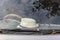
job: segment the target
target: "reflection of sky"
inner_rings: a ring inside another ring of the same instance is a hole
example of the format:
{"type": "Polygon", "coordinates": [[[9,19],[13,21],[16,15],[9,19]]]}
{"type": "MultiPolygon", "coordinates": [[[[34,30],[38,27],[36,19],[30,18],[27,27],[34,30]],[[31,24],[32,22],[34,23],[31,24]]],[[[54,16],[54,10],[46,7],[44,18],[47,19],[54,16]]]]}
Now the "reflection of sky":
{"type": "Polygon", "coordinates": [[[35,0],[0,0],[0,18],[2,18],[9,13],[15,13],[21,16],[26,17],[30,17],[35,18],[38,22],[43,23],[60,23],[59,19],[60,21],[60,17],[56,16],[57,17],[51,17],[51,19],[48,19],[45,15],[49,12],[46,10],[41,9],[39,12],[35,13],[33,14],[35,15],[32,15],[31,8],[32,2],[35,0]]]}

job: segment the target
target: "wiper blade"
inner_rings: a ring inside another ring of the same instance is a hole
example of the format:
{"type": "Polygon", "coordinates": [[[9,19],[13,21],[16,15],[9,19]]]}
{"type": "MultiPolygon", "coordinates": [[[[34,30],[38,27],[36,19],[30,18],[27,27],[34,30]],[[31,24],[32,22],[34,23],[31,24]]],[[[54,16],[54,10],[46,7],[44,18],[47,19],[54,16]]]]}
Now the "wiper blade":
{"type": "Polygon", "coordinates": [[[15,29],[10,29],[12,30],[8,29],[2,29],[0,32],[0,33],[5,34],[18,34],[29,35],[33,35],[31,34],[36,35],[36,34],[39,35],[43,35],[54,34],[60,34],[60,30],[53,30],[55,31],[51,30],[39,30],[41,31],[33,30],[27,30],[15,29]]]}
{"type": "Polygon", "coordinates": [[[3,31],[2,29],[0,33],[5,34],[19,34],[23,35],[21,34],[25,35],[29,35],[38,33],[38,31],[29,30],[25,30],[15,29],[10,30],[8,29],[3,29],[3,31]]]}

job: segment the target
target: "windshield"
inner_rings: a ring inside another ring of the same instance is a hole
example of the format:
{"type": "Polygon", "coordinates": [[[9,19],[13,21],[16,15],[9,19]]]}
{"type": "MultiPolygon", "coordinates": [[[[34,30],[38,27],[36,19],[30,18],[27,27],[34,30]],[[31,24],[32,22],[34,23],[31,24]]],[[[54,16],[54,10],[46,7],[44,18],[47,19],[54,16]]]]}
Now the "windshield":
{"type": "Polygon", "coordinates": [[[7,31],[7,33],[10,33],[8,31],[12,31],[12,32],[28,32],[29,33],[29,32],[35,32],[36,33],[36,32],[40,34],[43,34],[44,33],[45,34],[45,33],[50,33],[50,34],[52,33],[55,34],[56,33],[56,31],[59,32],[59,29],[60,29],[60,0],[0,0],[0,28],[2,33],[5,33],[7,31]],[[55,33],[53,33],[54,31],[55,33]],[[58,31],[57,30],[58,30],[58,31]],[[5,31],[5,32],[4,31],[5,31]],[[45,32],[46,31],[46,32],[45,32]],[[49,31],[49,32],[48,32],[49,31]]]}

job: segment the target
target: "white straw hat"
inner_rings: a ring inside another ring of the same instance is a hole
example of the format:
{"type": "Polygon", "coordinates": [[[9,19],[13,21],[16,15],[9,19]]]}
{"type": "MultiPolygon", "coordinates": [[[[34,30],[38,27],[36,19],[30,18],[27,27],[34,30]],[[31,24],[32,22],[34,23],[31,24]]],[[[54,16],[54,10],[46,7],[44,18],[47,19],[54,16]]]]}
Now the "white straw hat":
{"type": "Polygon", "coordinates": [[[21,21],[20,25],[27,28],[36,28],[37,27],[36,20],[35,20],[31,18],[22,18],[21,21]]]}

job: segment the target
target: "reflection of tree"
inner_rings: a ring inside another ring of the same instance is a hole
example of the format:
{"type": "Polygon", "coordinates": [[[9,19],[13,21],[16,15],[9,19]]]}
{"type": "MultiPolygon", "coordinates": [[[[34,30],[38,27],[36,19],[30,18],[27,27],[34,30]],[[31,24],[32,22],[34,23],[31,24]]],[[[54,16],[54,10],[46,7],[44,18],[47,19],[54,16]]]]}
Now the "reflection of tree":
{"type": "Polygon", "coordinates": [[[39,12],[40,8],[45,9],[52,12],[48,13],[50,14],[46,14],[47,17],[49,17],[49,15],[53,16],[58,15],[59,17],[60,14],[57,13],[58,10],[60,10],[59,7],[59,3],[55,2],[52,2],[52,0],[45,0],[41,1],[40,0],[33,2],[33,6],[34,5],[32,9],[33,12],[36,12],[38,10],[39,12]],[[51,9],[53,10],[50,10],[51,9]]]}

